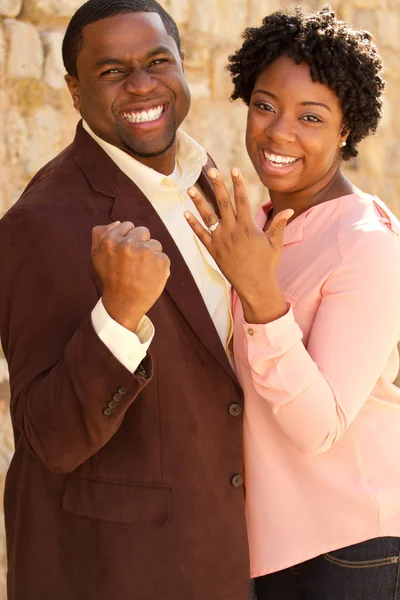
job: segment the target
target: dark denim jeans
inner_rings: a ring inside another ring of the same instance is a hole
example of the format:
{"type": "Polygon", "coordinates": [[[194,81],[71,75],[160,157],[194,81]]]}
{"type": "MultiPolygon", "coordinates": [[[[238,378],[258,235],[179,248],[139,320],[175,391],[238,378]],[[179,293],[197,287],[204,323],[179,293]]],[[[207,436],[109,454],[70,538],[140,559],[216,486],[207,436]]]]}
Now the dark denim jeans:
{"type": "Polygon", "coordinates": [[[257,600],[400,600],[400,577],[399,573],[400,547],[400,538],[394,537],[381,537],[325,554],[290,568],[255,579],[257,600]]]}

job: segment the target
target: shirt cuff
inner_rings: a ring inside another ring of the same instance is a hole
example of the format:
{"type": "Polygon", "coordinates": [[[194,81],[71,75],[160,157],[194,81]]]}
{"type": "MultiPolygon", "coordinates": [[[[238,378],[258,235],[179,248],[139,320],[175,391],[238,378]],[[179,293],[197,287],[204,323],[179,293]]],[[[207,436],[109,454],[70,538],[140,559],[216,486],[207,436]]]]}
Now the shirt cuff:
{"type": "Polygon", "coordinates": [[[154,326],[148,317],[144,315],[139,324],[136,333],[130,331],[111,318],[100,299],[94,308],[91,315],[93,327],[100,339],[123,366],[132,373],[134,373],[146,355],[155,333],[154,326]]]}
{"type": "Polygon", "coordinates": [[[282,355],[295,344],[302,339],[302,333],[294,318],[293,309],[296,299],[284,293],[288,309],[287,313],[281,317],[267,324],[251,324],[244,321],[243,325],[247,342],[248,354],[250,362],[259,356],[261,347],[265,358],[271,359],[282,355]]]}

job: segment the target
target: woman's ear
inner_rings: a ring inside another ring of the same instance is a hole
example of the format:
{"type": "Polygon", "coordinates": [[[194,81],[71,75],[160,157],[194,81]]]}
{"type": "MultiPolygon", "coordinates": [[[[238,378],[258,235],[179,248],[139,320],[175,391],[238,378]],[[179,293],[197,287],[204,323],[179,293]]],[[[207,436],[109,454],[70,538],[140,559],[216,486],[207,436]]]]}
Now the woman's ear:
{"type": "Polygon", "coordinates": [[[340,134],[339,143],[339,148],[343,148],[346,144],[347,139],[350,133],[350,130],[345,126],[344,125],[340,134]]]}

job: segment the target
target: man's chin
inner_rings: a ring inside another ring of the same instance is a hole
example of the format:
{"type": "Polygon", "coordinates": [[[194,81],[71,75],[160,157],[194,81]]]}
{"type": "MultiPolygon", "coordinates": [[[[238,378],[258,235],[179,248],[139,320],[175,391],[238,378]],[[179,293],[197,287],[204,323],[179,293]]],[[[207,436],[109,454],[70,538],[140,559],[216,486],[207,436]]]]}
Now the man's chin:
{"type": "Polygon", "coordinates": [[[131,156],[140,158],[145,159],[155,158],[161,156],[169,150],[173,145],[177,136],[175,132],[172,138],[168,143],[159,146],[158,148],[156,144],[154,144],[153,147],[143,148],[139,148],[124,142],[124,147],[126,152],[128,152],[131,156]]]}

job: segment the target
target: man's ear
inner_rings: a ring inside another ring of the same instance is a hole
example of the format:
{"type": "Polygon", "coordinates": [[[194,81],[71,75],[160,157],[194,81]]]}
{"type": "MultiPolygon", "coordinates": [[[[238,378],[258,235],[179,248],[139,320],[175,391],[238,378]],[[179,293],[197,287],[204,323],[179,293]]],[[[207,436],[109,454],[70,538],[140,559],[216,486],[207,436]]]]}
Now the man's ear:
{"type": "Polygon", "coordinates": [[[185,52],[184,50],[180,50],[179,52],[182,66],[183,72],[184,70],[184,64],[185,56],[185,52]]]}
{"type": "Polygon", "coordinates": [[[80,88],[78,79],[75,77],[67,74],[65,77],[65,80],[72,98],[75,109],[80,112],[81,107],[80,98],[80,88]]]}

